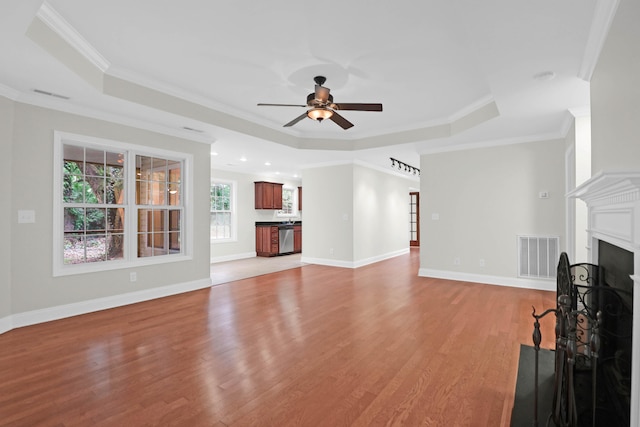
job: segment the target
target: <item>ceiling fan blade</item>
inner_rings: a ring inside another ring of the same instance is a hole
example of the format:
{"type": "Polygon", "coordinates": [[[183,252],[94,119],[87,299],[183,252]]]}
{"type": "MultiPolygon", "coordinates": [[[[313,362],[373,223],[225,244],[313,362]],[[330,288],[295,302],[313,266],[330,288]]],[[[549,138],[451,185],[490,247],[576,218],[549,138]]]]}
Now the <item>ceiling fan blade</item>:
{"type": "Polygon", "coordinates": [[[382,104],[378,103],[340,103],[338,104],[333,104],[331,107],[338,110],[344,110],[365,111],[382,111],[382,104]]]}
{"type": "Polygon", "coordinates": [[[354,126],[354,125],[342,116],[340,115],[336,112],[335,112],[328,118],[337,124],[344,129],[348,129],[354,126]]]}
{"type": "Polygon", "coordinates": [[[320,101],[323,102],[327,102],[329,98],[330,89],[322,86],[316,85],[315,88],[315,99],[320,101]]]}
{"type": "Polygon", "coordinates": [[[288,123],[283,126],[284,127],[290,127],[294,125],[300,121],[307,117],[307,112],[305,112],[288,123]]]}
{"type": "Polygon", "coordinates": [[[307,107],[307,105],[293,104],[283,104],[265,103],[258,103],[257,106],[282,106],[301,107],[307,107]]]}

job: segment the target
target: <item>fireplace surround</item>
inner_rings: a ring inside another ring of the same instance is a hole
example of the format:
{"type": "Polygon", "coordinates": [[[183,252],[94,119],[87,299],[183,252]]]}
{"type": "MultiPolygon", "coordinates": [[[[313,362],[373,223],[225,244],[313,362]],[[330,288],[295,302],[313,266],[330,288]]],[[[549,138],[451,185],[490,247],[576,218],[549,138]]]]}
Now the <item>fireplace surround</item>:
{"type": "MultiPolygon", "coordinates": [[[[640,318],[640,172],[632,171],[618,171],[614,172],[600,172],[568,194],[568,197],[578,198],[586,202],[588,214],[587,239],[588,263],[598,264],[600,259],[599,253],[604,243],[632,253],[633,273],[630,277],[630,284],[633,289],[633,299],[629,301],[633,308],[631,362],[632,369],[631,374],[630,426],[640,425],[640,367],[640,318]]],[[[620,281],[620,277],[614,280],[620,281]]]]}

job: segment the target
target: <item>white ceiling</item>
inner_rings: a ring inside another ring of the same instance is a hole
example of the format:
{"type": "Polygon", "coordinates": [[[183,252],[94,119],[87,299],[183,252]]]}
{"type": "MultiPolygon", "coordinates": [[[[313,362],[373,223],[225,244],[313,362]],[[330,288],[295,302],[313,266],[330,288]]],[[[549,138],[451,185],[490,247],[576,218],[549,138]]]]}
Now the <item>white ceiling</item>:
{"type": "Polygon", "coordinates": [[[213,143],[212,167],[269,175],[278,172],[284,176],[303,175],[304,167],[341,161],[359,161],[390,170],[390,156],[419,167],[419,154],[436,150],[564,137],[573,111],[589,111],[589,78],[617,0],[500,0],[396,1],[366,0],[309,2],[297,0],[247,1],[169,0],[47,0],[3,0],[0,4],[0,93],[16,100],[113,120],[213,143]],[[39,19],[91,59],[101,75],[112,76],[195,103],[206,112],[222,112],[240,120],[219,119],[215,115],[180,113],[153,102],[133,101],[95,85],[48,37],[34,35],[32,28],[39,19]],[[281,126],[305,111],[299,107],[257,107],[257,102],[304,104],[317,75],[324,75],[336,102],[382,102],[384,112],[340,112],[356,126],[346,131],[331,122],[316,123],[307,118],[289,129],[281,126]],[[34,93],[34,88],[68,96],[68,101],[34,93]],[[185,131],[186,126],[203,132],[185,131]]]}

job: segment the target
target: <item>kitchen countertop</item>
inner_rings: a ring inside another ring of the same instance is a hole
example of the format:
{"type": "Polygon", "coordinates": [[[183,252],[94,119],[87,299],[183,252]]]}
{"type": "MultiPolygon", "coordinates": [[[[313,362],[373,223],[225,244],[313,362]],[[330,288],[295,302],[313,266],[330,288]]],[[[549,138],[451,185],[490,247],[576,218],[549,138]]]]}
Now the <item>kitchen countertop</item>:
{"type": "MultiPolygon", "coordinates": [[[[255,222],[255,226],[273,226],[288,225],[292,223],[290,223],[286,221],[258,221],[260,222],[255,222]]],[[[302,225],[302,221],[294,221],[292,224],[295,225],[302,225]]]]}

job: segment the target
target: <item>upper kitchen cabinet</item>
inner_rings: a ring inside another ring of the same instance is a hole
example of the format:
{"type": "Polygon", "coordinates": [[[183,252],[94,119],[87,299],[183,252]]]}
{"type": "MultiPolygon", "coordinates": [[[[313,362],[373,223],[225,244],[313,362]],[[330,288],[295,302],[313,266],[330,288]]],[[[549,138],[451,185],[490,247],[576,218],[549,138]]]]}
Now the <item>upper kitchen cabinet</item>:
{"type": "Polygon", "coordinates": [[[301,211],[302,209],[302,187],[298,187],[298,210],[301,211]]]}
{"type": "Polygon", "coordinates": [[[260,181],[255,183],[255,209],[269,209],[278,210],[282,209],[282,190],[283,184],[260,181]]]}

